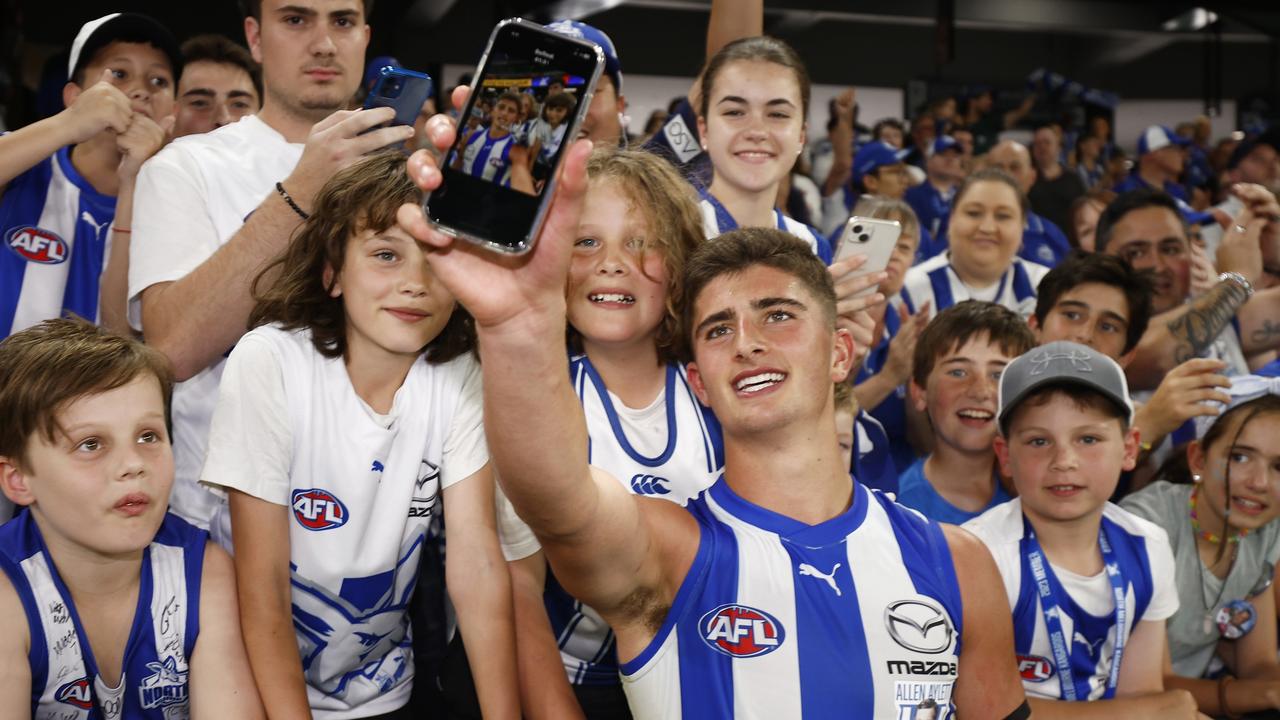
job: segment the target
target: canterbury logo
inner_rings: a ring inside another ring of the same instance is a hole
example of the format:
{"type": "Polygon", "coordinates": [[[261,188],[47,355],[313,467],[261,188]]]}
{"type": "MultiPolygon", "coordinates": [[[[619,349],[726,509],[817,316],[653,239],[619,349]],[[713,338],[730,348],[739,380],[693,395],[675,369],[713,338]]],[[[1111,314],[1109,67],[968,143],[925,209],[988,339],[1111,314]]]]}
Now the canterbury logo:
{"type": "Polygon", "coordinates": [[[670,489],[666,486],[670,481],[666,478],[658,476],[643,474],[635,474],[631,479],[630,484],[633,492],[639,495],[665,495],[670,493],[670,489]]]}

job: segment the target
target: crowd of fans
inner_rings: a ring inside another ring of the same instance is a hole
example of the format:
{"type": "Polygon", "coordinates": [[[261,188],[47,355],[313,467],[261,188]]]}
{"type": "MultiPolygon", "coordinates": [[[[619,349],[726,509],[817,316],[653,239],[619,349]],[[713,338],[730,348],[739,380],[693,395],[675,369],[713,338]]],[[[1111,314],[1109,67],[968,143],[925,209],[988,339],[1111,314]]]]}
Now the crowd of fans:
{"type": "Polygon", "coordinates": [[[387,57],[366,62],[368,0],[243,0],[246,45],[210,34],[179,41],[152,17],[116,12],[83,25],[71,42],[62,111],[0,136],[0,491],[0,715],[7,718],[506,717],[1266,717],[1280,711],[1276,569],[1280,554],[1280,129],[1214,140],[1207,117],[1153,126],[1119,139],[1102,108],[1081,127],[1028,123],[1038,98],[1001,110],[985,85],[862,126],[854,88],[832,99],[825,118],[805,118],[811,94],[806,66],[785,42],[762,35],[763,2],[713,0],[704,65],[687,93],[630,134],[619,50],[601,30],[569,19],[548,27],[602,46],[607,67],[586,107],[580,78],[509,78],[428,101],[414,126],[390,125],[390,108],[357,109],[387,57]],[[434,230],[419,207],[445,165],[529,193],[564,173],[542,237],[529,257],[501,262],[434,230]],[[895,221],[901,231],[882,271],[838,252],[851,216],[895,221]]]}

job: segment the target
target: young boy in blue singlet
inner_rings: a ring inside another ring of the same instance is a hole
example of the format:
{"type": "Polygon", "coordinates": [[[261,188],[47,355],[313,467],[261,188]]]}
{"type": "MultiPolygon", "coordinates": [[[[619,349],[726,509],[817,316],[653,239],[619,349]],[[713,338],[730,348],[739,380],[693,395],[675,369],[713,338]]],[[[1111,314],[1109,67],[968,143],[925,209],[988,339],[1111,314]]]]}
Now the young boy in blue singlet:
{"type": "Polygon", "coordinates": [[[1001,572],[1013,612],[1015,643],[1023,683],[1036,718],[1197,718],[1196,704],[1188,691],[1164,689],[1165,622],[1178,608],[1172,553],[1165,530],[1108,502],[1122,471],[1133,469],[1138,453],[1139,432],[1133,425],[1133,406],[1120,365],[1088,346],[1059,340],[1039,347],[1011,361],[1000,378],[998,421],[1001,435],[993,443],[1003,471],[1011,477],[1020,497],[993,509],[965,525],[988,546],[1001,572]]]}
{"type": "Polygon", "coordinates": [[[208,542],[208,534],[165,512],[174,469],[167,425],[173,371],[158,351],[80,321],[59,319],[16,333],[0,344],[0,475],[0,491],[23,510],[0,531],[0,718],[79,720],[262,717],[262,709],[249,670],[238,621],[232,563],[225,552],[208,542]]]}

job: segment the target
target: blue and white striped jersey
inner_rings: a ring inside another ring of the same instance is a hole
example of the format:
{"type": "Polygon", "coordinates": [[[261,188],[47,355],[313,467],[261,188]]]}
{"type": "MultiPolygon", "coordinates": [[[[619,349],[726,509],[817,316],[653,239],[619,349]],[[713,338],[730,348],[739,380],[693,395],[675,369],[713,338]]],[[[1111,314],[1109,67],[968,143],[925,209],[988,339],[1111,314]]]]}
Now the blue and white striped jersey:
{"type": "MultiPolygon", "coordinates": [[[[1042,605],[1023,546],[1024,522],[1020,497],[991,509],[963,526],[987,545],[1002,576],[1013,613],[1015,648],[1025,691],[1029,696],[1050,699],[1064,699],[1058,667],[1054,659],[1042,605]]],[[[1125,585],[1126,631],[1130,634],[1140,621],[1160,621],[1172,616],[1178,607],[1174,560],[1165,530],[1109,502],[1103,508],[1102,524],[1125,585]]],[[[1104,697],[1116,645],[1115,604],[1106,572],[1088,578],[1051,565],[1051,575],[1065,592],[1058,613],[1064,638],[1069,638],[1068,645],[1072,677],[1087,688],[1090,701],[1104,697]]]]}
{"type": "Polygon", "coordinates": [[[688,506],[702,528],[698,551],[661,628],[646,649],[622,666],[624,686],[636,718],[915,718],[915,709],[937,705],[937,718],[952,718],[951,698],[960,652],[962,609],[959,584],[942,528],[854,481],[850,510],[813,527],[751,504],[734,493],[722,478],[688,506]]]}
{"type": "MultiPolygon", "coordinates": [[[[684,505],[712,484],[723,466],[722,437],[718,421],[693,395],[683,368],[675,364],[667,365],[665,390],[652,408],[636,411],[619,407],[585,354],[571,358],[570,371],[573,386],[583,406],[589,433],[589,463],[614,475],[631,493],[669,500],[684,505]],[[666,439],[656,446],[642,441],[655,430],[666,439]]],[[[545,604],[571,684],[618,684],[618,669],[614,637],[606,622],[593,610],[566,593],[549,573],[545,604]]]]}
{"type": "Polygon", "coordinates": [[[75,170],[70,157],[71,147],[64,147],[12,180],[0,198],[0,236],[8,250],[0,251],[0,338],[69,311],[94,322],[98,315],[99,280],[105,264],[109,242],[109,228],[115,216],[116,198],[99,193],[75,170]]]}
{"type": "Polygon", "coordinates": [[[0,528],[0,566],[17,592],[26,613],[30,635],[31,715],[34,720],[171,720],[189,717],[188,664],[198,636],[200,590],[207,533],[167,513],[153,541],[143,552],[137,610],[127,641],[120,682],[113,689],[101,679],[93,652],[71,596],[45,546],[44,540],[30,512],[23,512],[0,528]]]}
{"type": "Polygon", "coordinates": [[[1034,313],[1037,284],[1048,271],[1047,267],[1015,257],[1010,266],[995,286],[983,289],[971,288],[964,284],[950,264],[950,252],[935,256],[908,269],[899,297],[891,300],[894,305],[905,303],[909,312],[913,314],[926,302],[930,302],[934,315],[964,300],[982,300],[1000,304],[1025,318],[1034,313]]]}
{"type": "MultiPolygon", "coordinates": [[[[831,245],[818,229],[788,217],[775,208],[776,229],[788,232],[809,244],[814,253],[826,264],[831,264],[833,258],[831,245]]],[[[701,201],[700,208],[703,217],[705,238],[712,239],[721,234],[738,228],[739,224],[719,201],[707,191],[700,190],[701,201]]]]}
{"type": "Polygon", "coordinates": [[[490,136],[491,127],[475,133],[468,141],[462,152],[461,170],[475,177],[504,185],[509,184],[510,152],[517,139],[516,133],[511,132],[503,137],[495,139],[490,136]]]}

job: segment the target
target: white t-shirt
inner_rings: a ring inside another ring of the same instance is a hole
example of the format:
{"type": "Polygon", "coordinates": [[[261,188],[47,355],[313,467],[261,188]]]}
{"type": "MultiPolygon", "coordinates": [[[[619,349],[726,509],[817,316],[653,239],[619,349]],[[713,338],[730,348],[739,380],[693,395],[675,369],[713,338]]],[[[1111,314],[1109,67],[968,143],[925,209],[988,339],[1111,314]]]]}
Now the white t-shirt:
{"type": "Polygon", "coordinates": [[[309,331],[286,331],[266,325],[243,336],[227,363],[213,421],[203,481],[289,507],[290,551],[293,617],[313,714],[323,720],[387,713],[407,703],[414,669],[407,608],[416,582],[426,531],[442,491],[481,470],[489,460],[482,422],[481,373],[470,354],[435,366],[421,359],[412,366],[387,415],[377,414],[354,392],[342,358],[324,358],[314,349],[309,331]]]}
{"type": "MultiPolygon", "coordinates": [[[[989,548],[1005,585],[1014,623],[1014,640],[1025,691],[1029,696],[1057,700],[1063,697],[1045,621],[1034,579],[1023,571],[1025,564],[1021,543],[1025,534],[1021,498],[1015,498],[964,524],[964,528],[974,533],[989,548]]],[[[1130,634],[1140,621],[1160,621],[1171,617],[1178,609],[1174,559],[1166,532],[1162,528],[1109,502],[1103,508],[1103,523],[1126,585],[1126,629],[1130,634]]],[[[1082,576],[1050,564],[1050,568],[1069,597],[1061,601],[1060,622],[1074,659],[1083,652],[1089,669],[1089,699],[1099,699],[1104,693],[1115,649],[1114,598],[1110,581],[1105,571],[1091,577],[1082,576]],[[1080,617],[1081,612],[1093,618],[1080,617]]]]}
{"type": "MultiPolygon", "coordinates": [[[[151,285],[179,280],[197,268],[233,236],[248,217],[296,167],[304,145],[290,142],[254,115],[209,133],[189,136],[173,141],[142,166],[136,185],[128,284],[130,324],[145,333],[141,320],[141,293],[151,285]]],[[[171,510],[206,529],[221,498],[197,484],[224,359],[175,386],[173,397],[175,480],[171,498],[171,510]]],[[[203,301],[217,304],[220,298],[208,297],[203,301]]]]}

